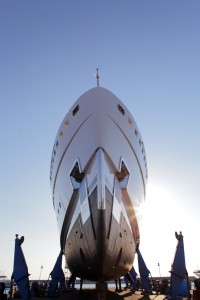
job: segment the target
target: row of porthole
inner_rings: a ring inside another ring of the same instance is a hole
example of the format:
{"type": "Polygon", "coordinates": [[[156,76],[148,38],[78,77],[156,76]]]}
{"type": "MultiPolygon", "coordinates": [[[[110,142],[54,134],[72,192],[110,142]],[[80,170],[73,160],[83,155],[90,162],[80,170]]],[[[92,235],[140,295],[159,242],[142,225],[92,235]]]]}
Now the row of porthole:
{"type": "MultiPolygon", "coordinates": [[[[143,141],[141,141],[140,137],[139,140],[139,144],[141,148],[142,146],[142,150],[143,158],[145,163],[146,173],[146,178],[148,177],[147,164],[146,160],[146,156],[144,146],[143,141]]],[[[125,110],[121,107],[122,106],[118,104],[118,109],[120,113],[124,116],[125,114],[125,110]]],[[[128,122],[131,126],[132,125],[132,121],[130,117],[128,118],[128,122]]],[[[135,127],[135,134],[138,139],[139,135],[137,130],[135,127]]]]}
{"type": "MultiPolygon", "coordinates": [[[[56,148],[58,148],[59,144],[58,139],[54,145],[54,148],[53,149],[51,161],[50,172],[50,181],[51,179],[53,168],[54,160],[56,153],[56,148]]],[[[79,105],[77,105],[72,112],[73,117],[74,116],[78,113],[79,109],[79,105]]],[[[70,123],[69,120],[70,119],[67,119],[64,124],[65,127],[68,127],[70,123]]],[[[60,131],[59,135],[61,138],[64,134],[63,131],[60,131]]]]}
{"type": "MultiPolygon", "coordinates": [[[[61,203],[59,201],[59,206],[61,210],[61,203]]],[[[59,207],[57,210],[58,214],[60,213],[59,207]]]]}

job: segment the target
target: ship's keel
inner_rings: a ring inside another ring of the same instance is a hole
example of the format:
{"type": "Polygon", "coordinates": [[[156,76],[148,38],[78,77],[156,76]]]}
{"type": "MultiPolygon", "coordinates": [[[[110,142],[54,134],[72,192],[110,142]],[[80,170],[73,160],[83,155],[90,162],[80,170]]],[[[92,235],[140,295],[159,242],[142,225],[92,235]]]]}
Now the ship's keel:
{"type": "MultiPolygon", "coordinates": [[[[93,280],[99,282],[104,282],[111,279],[116,279],[126,274],[130,269],[132,267],[135,253],[135,242],[132,233],[122,214],[120,222],[119,224],[112,214],[112,203],[107,202],[107,206],[105,210],[100,210],[96,207],[91,207],[91,215],[85,223],[82,222],[81,216],[78,217],[69,235],[66,240],[65,249],[66,262],[71,272],[78,277],[93,280]]],[[[95,190],[89,200],[93,201],[95,197],[95,190]]]]}
{"type": "Polygon", "coordinates": [[[83,175],[79,173],[79,168],[77,164],[71,173],[71,176],[75,187],[78,180],[78,188],[74,192],[66,213],[66,218],[61,236],[63,242],[63,247],[68,267],[73,274],[78,277],[93,280],[102,283],[111,279],[117,279],[126,274],[132,268],[136,247],[136,242],[127,211],[127,207],[131,207],[130,203],[126,203],[123,195],[123,191],[126,187],[128,180],[129,174],[123,162],[121,162],[121,169],[116,174],[109,163],[109,160],[104,153],[103,149],[99,148],[96,153],[90,165],[89,171],[83,175]]]}

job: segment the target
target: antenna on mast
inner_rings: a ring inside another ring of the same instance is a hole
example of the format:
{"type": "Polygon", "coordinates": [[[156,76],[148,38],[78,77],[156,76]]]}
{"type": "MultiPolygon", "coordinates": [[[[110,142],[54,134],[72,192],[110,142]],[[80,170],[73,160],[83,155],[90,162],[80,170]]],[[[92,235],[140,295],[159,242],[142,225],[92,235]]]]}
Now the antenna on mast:
{"type": "Polygon", "coordinates": [[[96,77],[97,83],[97,87],[99,87],[99,72],[98,74],[99,69],[97,67],[96,70],[96,77]]]}

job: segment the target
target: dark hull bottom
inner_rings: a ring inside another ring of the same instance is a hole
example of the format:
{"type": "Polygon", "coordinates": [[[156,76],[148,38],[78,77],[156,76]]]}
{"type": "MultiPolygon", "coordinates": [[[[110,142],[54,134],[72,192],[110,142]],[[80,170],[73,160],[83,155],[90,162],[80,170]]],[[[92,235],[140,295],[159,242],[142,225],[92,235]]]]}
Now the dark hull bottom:
{"type": "Polygon", "coordinates": [[[122,213],[121,214],[119,223],[117,222],[112,213],[112,202],[113,200],[108,190],[106,192],[106,210],[99,210],[97,207],[96,189],[89,198],[89,203],[91,215],[84,224],[82,223],[81,214],[77,219],[70,233],[65,242],[64,251],[69,270],[76,276],[85,279],[87,279],[99,282],[103,282],[112,279],[116,279],[126,274],[132,267],[136,249],[135,241],[132,233],[122,213]]]}

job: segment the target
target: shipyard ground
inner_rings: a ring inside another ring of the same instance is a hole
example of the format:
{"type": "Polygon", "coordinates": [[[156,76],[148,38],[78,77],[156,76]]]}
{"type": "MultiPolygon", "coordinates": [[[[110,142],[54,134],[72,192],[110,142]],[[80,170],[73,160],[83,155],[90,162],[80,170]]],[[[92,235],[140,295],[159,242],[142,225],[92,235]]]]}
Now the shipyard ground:
{"type": "MultiPolygon", "coordinates": [[[[133,293],[128,289],[129,290],[123,290],[122,292],[118,293],[115,292],[115,289],[111,288],[109,288],[103,296],[99,294],[98,293],[96,289],[83,289],[81,292],[80,290],[70,291],[62,294],[57,298],[53,299],[68,300],[105,300],[103,299],[110,300],[158,300],[162,300],[166,298],[166,295],[158,294],[157,296],[156,294],[147,296],[142,295],[140,291],[133,293]]],[[[39,297],[41,298],[32,298],[32,300],[40,299],[41,300],[52,300],[53,298],[48,298],[48,297],[43,298],[39,297]]],[[[184,297],[186,298],[181,298],[184,299],[188,299],[188,297],[184,297]]],[[[192,299],[193,297],[189,298],[192,299]]],[[[191,295],[192,297],[192,292],[191,295]]]]}
{"type": "MultiPolygon", "coordinates": [[[[140,300],[138,299],[145,300],[154,299],[158,300],[162,300],[167,296],[163,295],[155,295],[145,296],[141,295],[141,292],[137,292],[134,294],[128,290],[117,293],[112,289],[107,290],[105,295],[103,296],[98,294],[96,290],[90,289],[86,290],[82,290],[82,293],[78,290],[65,293],[61,295],[56,299],[65,300],[95,300],[99,299],[114,300],[140,300]]],[[[52,298],[48,298],[44,297],[46,298],[38,298],[44,300],[50,299],[52,300],[52,298]]],[[[34,299],[39,299],[37,298],[31,298],[34,299]]]]}

